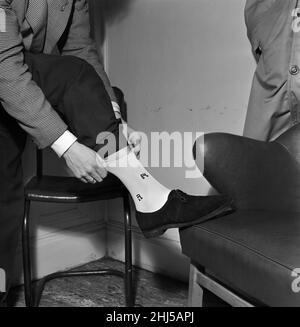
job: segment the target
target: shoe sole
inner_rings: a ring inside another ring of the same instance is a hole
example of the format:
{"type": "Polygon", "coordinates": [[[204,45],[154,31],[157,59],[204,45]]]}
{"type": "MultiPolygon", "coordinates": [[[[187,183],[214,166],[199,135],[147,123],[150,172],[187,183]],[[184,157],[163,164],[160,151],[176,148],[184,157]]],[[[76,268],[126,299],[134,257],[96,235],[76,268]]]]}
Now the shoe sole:
{"type": "Polygon", "coordinates": [[[189,227],[213,218],[217,218],[220,214],[224,215],[230,213],[234,211],[233,204],[233,202],[229,203],[231,204],[226,204],[213,211],[206,215],[189,222],[167,224],[151,230],[143,231],[142,232],[145,237],[146,238],[150,238],[157,237],[165,233],[167,229],[176,228],[180,228],[189,227]]]}

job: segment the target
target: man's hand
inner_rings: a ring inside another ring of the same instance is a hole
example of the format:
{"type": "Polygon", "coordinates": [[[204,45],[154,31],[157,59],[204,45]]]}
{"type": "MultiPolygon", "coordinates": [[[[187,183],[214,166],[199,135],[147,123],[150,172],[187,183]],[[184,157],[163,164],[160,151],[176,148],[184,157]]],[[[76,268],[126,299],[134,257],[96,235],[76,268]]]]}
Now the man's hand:
{"type": "Polygon", "coordinates": [[[65,153],[63,157],[66,161],[67,166],[69,167],[75,176],[82,181],[86,183],[90,183],[94,184],[97,182],[101,182],[107,176],[107,172],[105,168],[100,166],[100,161],[95,159],[97,155],[96,152],[76,141],[65,153]]]}
{"type": "Polygon", "coordinates": [[[141,145],[142,137],[140,133],[132,129],[127,123],[123,121],[123,126],[124,126],[123,130],[124,134],[128,141],[128,143],[133,151],[137,157],[139,157],[141,149],[141,145]],[[126,134],[127,132],[127,136],[126,134]]]}

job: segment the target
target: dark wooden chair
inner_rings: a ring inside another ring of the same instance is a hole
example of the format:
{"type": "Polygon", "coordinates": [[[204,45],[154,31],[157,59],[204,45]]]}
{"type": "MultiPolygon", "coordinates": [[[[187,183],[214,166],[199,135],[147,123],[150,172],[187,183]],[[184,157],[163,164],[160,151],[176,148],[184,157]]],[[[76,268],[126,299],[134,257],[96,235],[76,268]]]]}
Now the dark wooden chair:
{"type": "MultiPolygon", "coordinates": [[[[101,183],[95,185],[85,184],[73,177],[67,177],[49,176],[43,175],[43,155],[41,150],[37,150],[37,168],[36,175],[29,181],[25,187],[25,209],[22,234],[24,282],[26,307],[38,306],[46,283],[51,280],[64,277],[105,275],[115,275],[124,278],[125,284],[125,290],[126,306],[134,306],[132,274],[132,238],[131,221],[130,196],[128,192],[121,182],[111,174],[101,183]],[[30,248],[30,209],[31,203],[35,201],[57,203],[79,203],[113,199],[116,198],[123,198],[125,227],[125,272],[114,270],[73,271],[57,272],[46,276],[37,282],[33,281],[32,272],[32,260],[30,248]]],[[[126,106],[123,93],[120,89],[114,88],[121,109],[122,115],[126,120],[126,106]]]]}

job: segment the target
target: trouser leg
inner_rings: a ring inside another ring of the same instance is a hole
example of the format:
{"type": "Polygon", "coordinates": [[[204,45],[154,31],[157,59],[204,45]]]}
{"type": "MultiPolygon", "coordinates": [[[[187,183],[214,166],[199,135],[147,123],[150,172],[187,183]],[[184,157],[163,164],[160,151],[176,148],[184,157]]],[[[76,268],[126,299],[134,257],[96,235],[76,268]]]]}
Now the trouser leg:
{"type": "Polygon", "coordinates": [[[33,77],[33,80],[38,84],[53,107],[61,116],[68,126],[70,131],[74,133],[78,138],[80,142],[95,149],[97,136],[102,132],[109,132],[115,135],[118,141],[118,135],[120,121],[115,118],[110,98],[101,79],[98,75],[93,67],[83,60],[72,56],[57,56],[41,54],[35,54],[25,53],[25,60],[28,65],[33,77]]]}
{"type": "Polygon", "coordinates": [[[14,272],[16,252],[21,229],[24,206],[24,197],[21,158],[25,145],[26,136],[13,118],[9,117],[0,104],[0,270],[0,293],[9,289],[14,272]]]}

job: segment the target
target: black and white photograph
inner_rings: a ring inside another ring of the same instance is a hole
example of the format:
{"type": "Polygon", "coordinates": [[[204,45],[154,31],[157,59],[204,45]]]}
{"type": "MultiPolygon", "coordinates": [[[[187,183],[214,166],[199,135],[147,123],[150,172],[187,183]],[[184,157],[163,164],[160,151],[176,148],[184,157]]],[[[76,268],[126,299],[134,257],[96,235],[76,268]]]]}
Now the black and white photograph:
{"type": "Polygon", "coordinates": [[[0,0],[0,315],[9,308],[98,308],[103,325],[157,326],[172,325],[199,325],[206,308],[256,307],[300,307],[300,0],[0,0]]]}

